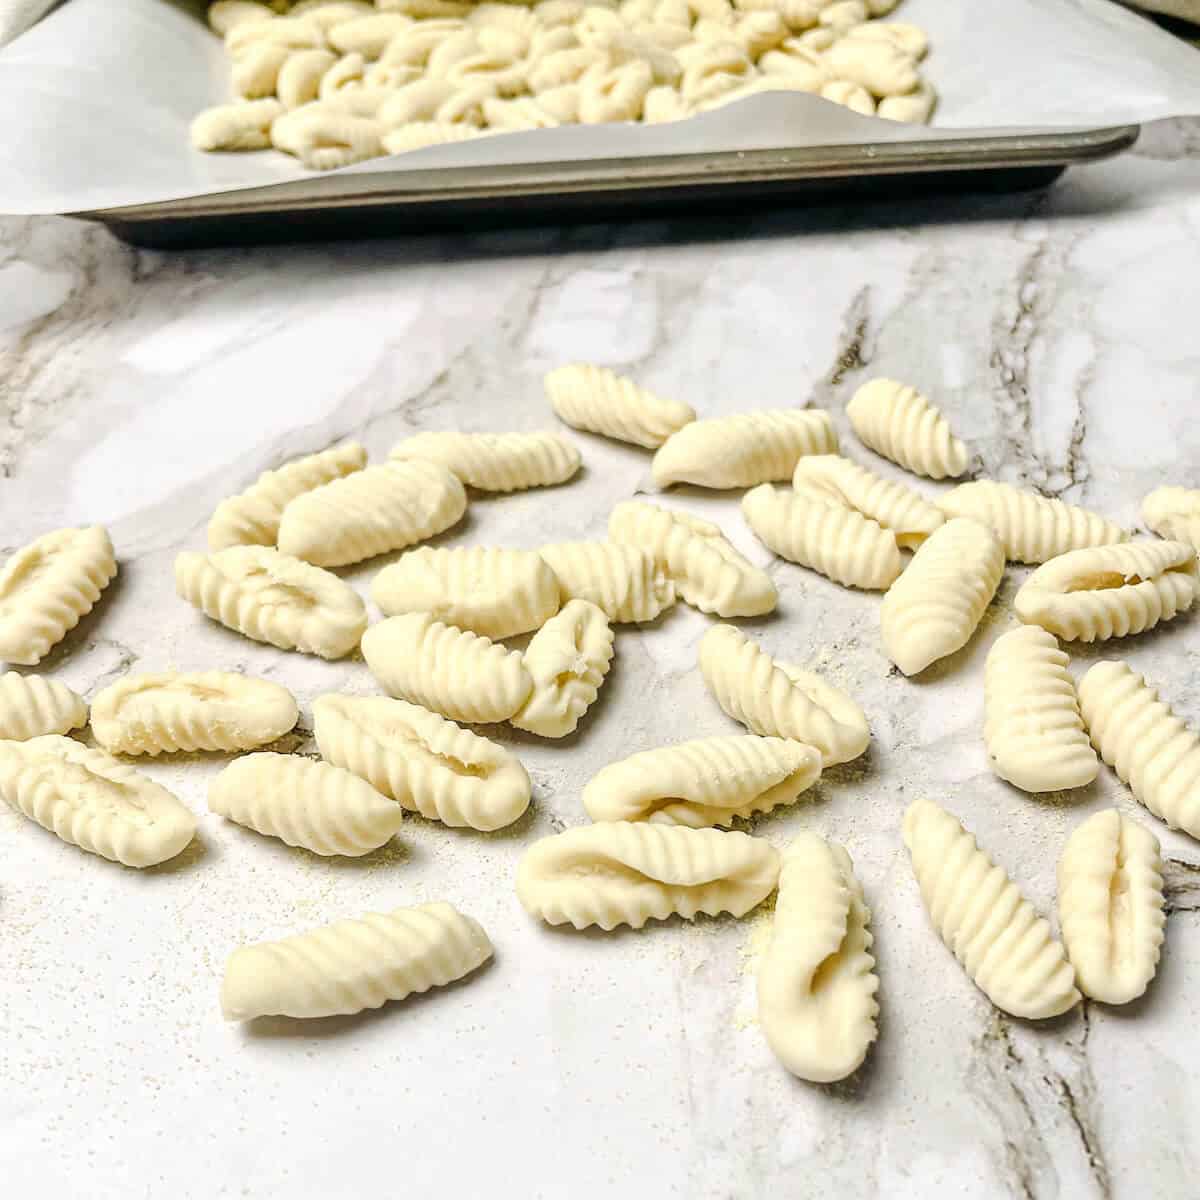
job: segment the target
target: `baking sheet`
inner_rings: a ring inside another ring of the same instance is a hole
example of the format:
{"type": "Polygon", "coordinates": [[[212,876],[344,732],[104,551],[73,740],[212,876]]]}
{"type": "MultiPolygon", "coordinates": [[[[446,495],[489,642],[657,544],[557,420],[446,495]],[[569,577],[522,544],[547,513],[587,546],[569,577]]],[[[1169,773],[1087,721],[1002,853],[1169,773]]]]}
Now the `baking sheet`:
{"type": "MultiPolygon", "coordinates": [[[[942,97],[933,130],[862,117],[810,95],[786,94],[756,97],[686,122],[657,126],[620,125],[564,128],[506,135],[359,164],[348,172],[397,172],[434,166],[565,161],[951,137],[971,133],[1106,126],[1200,113],[1200,61],[1196,50],[1108,0],[906,0],[895,17],[924,26],[933,46],[925,69],[942,97]]],[[[66,212],[155,202],[290,181],[310,174],[282,154],[208,155],[191,150],[187,127],[198,110],[228,98],[228,66],[223,46],[202,23],[203,4],[174,0],[71,0],[0,53],[0,210],[12,213],[66,212]]]]}

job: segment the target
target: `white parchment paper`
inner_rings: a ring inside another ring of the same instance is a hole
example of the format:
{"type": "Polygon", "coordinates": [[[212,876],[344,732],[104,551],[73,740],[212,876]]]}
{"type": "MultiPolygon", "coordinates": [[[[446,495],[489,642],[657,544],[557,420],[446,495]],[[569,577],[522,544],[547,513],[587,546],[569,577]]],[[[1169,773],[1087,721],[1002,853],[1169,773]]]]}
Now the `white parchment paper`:
{"type": "MultiPolygon", "coordinates": [[[[819,98],[798,94],[763,95],[685,122],[656,126],[571,127],[502,136],[363,163],[349,171],[395,171],[496,162],[543,162],[828,144],[856,144],[1009,129],[1089,128],[1200,113],[1200,52],[1108,0],[905,0],[896,17],[925,27],[933,47],[924,69],[942,97],[932,130],[856,116],[819,98]]],[[[201,195],[294,180],[307,174],[294,160],[274,152],[220,155],[196,153],[189,144],[188,125],[198,110],[228,98],[228,65],[222,45],[202,22],[204,4],[172,0],[70,0],[0,53],[0,211],[11,213],[70,212],[201,195]]]]}

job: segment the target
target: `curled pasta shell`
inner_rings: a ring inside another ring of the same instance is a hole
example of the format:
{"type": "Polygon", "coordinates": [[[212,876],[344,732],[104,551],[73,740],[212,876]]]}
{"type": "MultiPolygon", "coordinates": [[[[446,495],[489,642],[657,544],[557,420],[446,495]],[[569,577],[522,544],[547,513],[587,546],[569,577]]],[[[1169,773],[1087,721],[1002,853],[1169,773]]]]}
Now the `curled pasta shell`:
{"type": "Polygon", "coordinates": [[[565,482],[577,473],[581,461],[578,449],[570,442],[554,433],[469,434],[453,432],[420,433],[397,444],[389,456],[394,460],[416,459],[436,462],[452,472],[466,485],[489,492],[509,492],[565,482]]]}
{"type": "Polygon", "coordinates": [[[952,434],[950,426],[938,408],[913,388],[889,379],[874,379],[859,388],[847,407],[847,413],[855,433],[866,446],[908,470],[935,480],[962,475],[967,470],[969,456],[965,445],[952,434]]]}
{"type": "Polygon", "coordinates": [[[212,152],[252,151],[271,148],[270,130],[275,119],[283,113],[285,107],[273,97],[254,100],[242,100],[227,104],[210,107],[197,115],[190,124],[190,136],[193,147],[203,151],[212,152]]]}
{"type": "Polygon", "coordinates": [[[556,414],[571,427],[652,449],[660,446],[676,431],[695,420],[695,411],[686,404],[658,396],[606,368],[584,364],[570,364],[547,373],[544,383],[547,396],[556,414]]]}
{"type": "Polygon", "coordinates": [[[1146,496],[1142,505],[1142,515],[1148,527],[1164,538],[1184,542],[1200,551],[1200,490],[1171,486],[1157,488],[1146,496]]]}
{"type": "Polygon", "coordinates": [[[599,607],[613,623],[652,621],[675,602],[674,584],[649,554],[637,548],[609,542],[572,542],[543,546],[539,553],[557,576],[566,597],[587,600],[599,607]]]}
{"type": "Polygon", "coordinates": [[[38,676],[26,676],[10,671],[0,676],[0,740],[23,741],[49,734],[64,734],[87,723],[88,707],[76,693],[61,683],[38,676]]]}

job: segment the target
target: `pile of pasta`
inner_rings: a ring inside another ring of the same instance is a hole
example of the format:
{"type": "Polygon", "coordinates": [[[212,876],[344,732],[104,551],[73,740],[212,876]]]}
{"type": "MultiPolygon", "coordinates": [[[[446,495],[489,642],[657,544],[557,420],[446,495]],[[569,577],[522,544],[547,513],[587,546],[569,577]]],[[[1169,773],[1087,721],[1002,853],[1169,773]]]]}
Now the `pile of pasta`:
{"type": "Polygon", "coordinates": [[[919,69],[929,47],[925,32],[913,25],[883,20],[900,0],[553,0],[471,3],[464,0],[308,0],[267,5],[254,0],[218,0],[209,7],[209,24],[223,38],[232,61],[233,102],[205,110],[191,124],[192,144],[204,151],[283,150],[314,170],[333,169],[376,157],[492,134],[576,124],[675,121],[764,91],[810,92],[858,112],[904,122],[928,122],[935,106],[935,93],[919,69]]]}
{"type": "MultiPolygon", "coordinates": [[[[700,641],[697,668],[716,704],[744,731],[646,750],[602,767],[581,794],[588,824],[536,841],[521,858],[515,883],[521,905],[546,923],[606,929],[698,913],[743,916],[776,892],[771,941],[758,970],[760,1026],[784,1066],[805,1080],[841,1080],[861,1064],[876,1036],[877,987],[869,907],[847,850],[806,831],[782,855],[765,839],[730,827],[798,802],[830,766],[858,759],[870,742],[869,720],[853,698],[803,666],[777,660],[734,622],[776,609],[775,580],[737,551],[718,526],[677,507],[625,499],[610,512],[607,538],[524,548],[420,545],[461,521],[473,495],[567,485],[582,463],[577,443],[553,430],[530,433],[423,432],[405,439],[376,465],[351,441],[270,470],[212,513],[206,549],[177,555],[177,594],[212,620],[261,643],[336,660],[359,651],[381,694],[316,696],[311,705],[318,760],[269,748],[297,724],[297,699],[277,683],[228,672],[126,674],[86,702],[54,679],[13,672],[0,677],[0,797],[67,842],[131,868],[179,855],[197,829],[191,810],[127,761],[171,751],[237,754],[208,789],[212,814],[318,855],[362,855],[389,842],[409,811],[450,826],[489,831],[515,823],[530,805],[530,777],[514,753],[470,726],[510,725],[549,740],[576,734],[607,680],[617,625],[654,622],[678,601],[718,618],[700,641]],[[330,569],[399,551],[370,585],[383,619],[370,625],[364,599],[330,569]],[[68,735],[89,723],[95,747],[68,735]],[[532,633],[523,651],[504,642],[532,633]]],[[[1200,838],[1200,737],[1123,661],[1098,661],[1076,685],[1060,643],[1136,635],[1189,610],[1200,588],[1200,491],[1166,486],[1145,498],[1144,519],[1162,539],[1138,538],[1096,513],[984,478],[930,496],[844,456],[828,413],[795,409],[752,411],[711,419],[601,367],[578,364],[552,370],[544,382],[552,410],[567,426],[651,450],[654,481],[738,491],[747,525],[775,554],[848,587],[878,591],[881,646],[905,677],[946,664],[972,640],[1009,561],[1037,565],[1015,595],[1016,624],[987,653],[983,739],[995,774],[1031,794],[1085,787],[1107,762],[1154,817],[1200,838]]],[[[1057,1016],[1087,998],[1118,1005],[1142,995],[1155,974],[1166,927],[1159,839],[1117,809],[1096,813],[1071,832],[1059,859],[1059,935],[951,812],[923,798],[909,806],[900,830],[933,925],[969,976],[1000,1010],[1029,1020],[1057,1016]]],[[[221,1003],[228,1019],[353,1013],[469,974],[492,954],[490,938],[474,919],[437,900],[235,949],[226,966],[221,1003]]],[[[93,606],[118,569],[109,534],[98,527],[53,531],[16,553],[0,573],[0,658],[34,667],[93,606]]],[[[875,378],[849,401],[848,420],[864,448],[931,481],[962,477],[972,457],[939,408],[910,385],[875,378]]]]}

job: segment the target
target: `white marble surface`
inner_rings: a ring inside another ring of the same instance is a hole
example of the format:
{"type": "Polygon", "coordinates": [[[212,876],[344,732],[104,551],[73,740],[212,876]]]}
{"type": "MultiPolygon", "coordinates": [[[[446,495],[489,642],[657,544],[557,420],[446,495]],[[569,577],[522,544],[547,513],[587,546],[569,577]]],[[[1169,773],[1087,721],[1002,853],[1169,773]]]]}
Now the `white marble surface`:
{"type": "MultiPolygon", "coordinates": [[[[977,639],[918,683],[896,676],[879,650],[875,596],[849,592],[787,563],[774,563],[781,611],[755,625],[765,644],[849,687],[869,711],[875,740],[863,762],[832,771],[796,809],[760,820],[755,830],[779,845],[809,827],[848,845],[874,911],[882,1000],[879,1044],[858,1077],[829,1089],[801,1084],[777,1067],[756,1028],[748,956],[763,919],[672,924],[605,937],[551,931],[526,918],[511,889],[515,861],[534,838],[582,820],[580,786],[602,762],[673,739],[734,731],[703,689],[694,653],[709,620],[682,606],[646,630],[622,629],[608,689],[578,735],[558,746],[506,731],[536,782],[533,811],[512,830],[485,837],[410,819],[392,846],[361,861],[320,861],[208,816],[204,788],[224,759],[160,761],[147,769],[200,814],[200,840],[177,864],[136,874],[79,853],[7,811],[0,813],[0,1171],[6,1195],[187,1196],[885,1197],[1164,1198],[1194,1196],[1200,1159],[1190,1137],[1200,1116],[1200,848],[1143,813],[1109,771],[1083,795],[1034,801],[989,774],[981,740],[981,666],[1024,571],[1011,570],[977,639]],[[1111,803],[1156,827],[1167,855],[1170,917],[1163,965],[1146,999],[1118,1012],[1092,1005],[1039,1027],[1003,1018],[971,985],[929,929],[898,833],[903,806],[923,793],[959,812],[1047,914],[1053,907],[1055,855],[1082,816],[1111,803]],[[230,948],[344,915],[434,898],[448,898],[482,920],[498,948],[495,962],[469,983],[361,1018],[241,1029],[221,1022],[215,992],[230,948]]],[[[54,219],[0,222],[0,554],[59,524],[104,521],[112,529],[123,571],[110,593],[44,666],[89,695],[127,669],[234,667],[288,683],[306,710],[296,748],[310,752],[308,702],[323,689],[374,690],[362,662],[326,663],[256,645],[208,623],[172,595],[172,556],[200,544],[211,507],[270,465],[351,435],[377,455],[414,428],[529,429],[552,424],[538,381],[545,368],[576,357],[614,365],[708,413],[809,402],[829,408],[856,457],[842,408],[858,382],[878,371],[915,381],[938,397],[989,473],[1136,522],[1139,498],[1158,482],[1200,483],[1196,314],[1200,309],[1200,126],[1159,129],[1134,157],[1075,171],[1047,197],[936,200],[884,208],[410,242],[164,256],[125,249],[102,231],[54,219]]],[[[579,434],[587,471],[567,489],[474,502],[467,521],[443,540],[516,543],[599,535],[612,504],[650,484],[646,454],[579,434]]],[[[1196,616],[1146,636],[1075,655],[1079,666],[1115,650],[1158,679],[1181,711],[1200,716],[1196,616]]],[[[677,502],[717,518],[756,562],[770,561],[741,522],[735,497],[683,493],[677,502]]],[[[379,564],[348,573],[361,589],[379,564]]]]}

